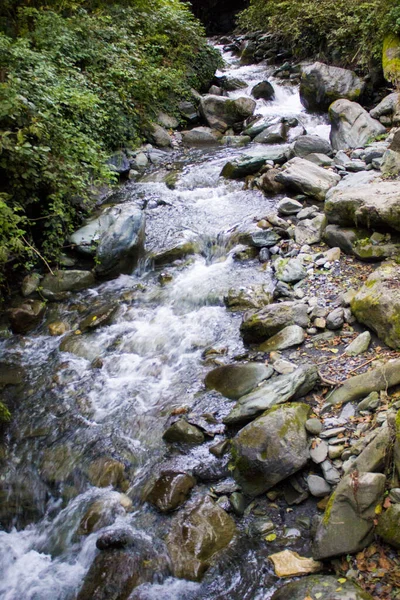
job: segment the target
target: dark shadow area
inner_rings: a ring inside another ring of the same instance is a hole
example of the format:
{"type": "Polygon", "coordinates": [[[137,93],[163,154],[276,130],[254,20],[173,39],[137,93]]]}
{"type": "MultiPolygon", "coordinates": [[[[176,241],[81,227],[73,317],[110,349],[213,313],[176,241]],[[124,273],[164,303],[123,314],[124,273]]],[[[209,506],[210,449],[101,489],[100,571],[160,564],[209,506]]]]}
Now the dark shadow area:
{"type": "Polygon", "coordinates": [[[235,17],[237,13],[249,6],[249,0],[190,0],[194,14],[203,22],[209,35],[228,33],[235,27],[235,17]]]}

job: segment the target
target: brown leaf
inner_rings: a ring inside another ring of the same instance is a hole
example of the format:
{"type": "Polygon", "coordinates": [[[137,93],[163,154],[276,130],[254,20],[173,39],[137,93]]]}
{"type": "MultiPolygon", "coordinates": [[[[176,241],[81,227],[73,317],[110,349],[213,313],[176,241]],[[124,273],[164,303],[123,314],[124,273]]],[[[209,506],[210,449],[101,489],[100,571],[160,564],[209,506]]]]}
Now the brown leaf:
{"type": "Polygon", "coordinates": [[[392,504],[390,498],[388,497],[386,497],[383,504],[383,508],[388,509],[391,505],[392,504]]]}

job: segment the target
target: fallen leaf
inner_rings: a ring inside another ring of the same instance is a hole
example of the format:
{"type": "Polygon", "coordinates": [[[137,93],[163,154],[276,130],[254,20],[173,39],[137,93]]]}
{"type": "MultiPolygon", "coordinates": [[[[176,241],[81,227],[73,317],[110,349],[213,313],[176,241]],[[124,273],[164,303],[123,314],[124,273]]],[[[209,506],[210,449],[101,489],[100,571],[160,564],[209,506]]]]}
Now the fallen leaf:
{"type": "Polygon", "coordinates": [[[388,497],[386,497],[384,501],[383,506],[386,509],[388,509],[391,505],[392,504],[390,498],[388,497]]]}
{"type": "Polygon", "coordinates": [[[265,539],[267,542],[271,542],[275,540],[276,540],[277,536],[276,534],[272,533],[265,537],[265,539]]]}

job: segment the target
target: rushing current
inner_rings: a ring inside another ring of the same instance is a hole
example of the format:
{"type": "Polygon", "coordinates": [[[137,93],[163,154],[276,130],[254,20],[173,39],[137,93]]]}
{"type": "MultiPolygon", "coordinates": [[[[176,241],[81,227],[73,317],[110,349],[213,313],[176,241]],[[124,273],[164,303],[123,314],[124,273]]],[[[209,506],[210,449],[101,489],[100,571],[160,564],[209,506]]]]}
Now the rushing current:
{"type": "MultiPolygon", "coordinates": [[[[162,180],[163,167],[155,168],[138,182],[126,184],[118,193],[119,201],[137,204],[146,210],[146,242],[148,254],[161,251],[175,240],[195,240],[198,253],[171,266],[155,269],[148,259],[139,271],[74,295],[71,301],[51,304],[46,323],[60,319],[75,327],[85,310],[115,299],[120,304],[112,323],[78,339],[77,353],[60,352],[60,337],[50,337],[45,323],[34,335],[5,337],[1,340],[2,361],[24,368],[25,381],[10,391],[14,418],[7,434],[7,451],[0,473],[0,502],[15,507],[15,528],[0,532],[0,600],[74,600],[95,555],[98,535],[115,523],[122,522],[164,554],[165,520],[141,500],[142,489],[155,467],[168,453],[162,438],[171,410],[185,406],[197,414],[211,412],[222,415],[227,406],[216,394],[205,393],[203,380],[210,367],[204,357],[211,348],[228,362],[244,352],[239,332],[240,316],[225,309],[223,298],[229,289],[261,283],[271,286],[270,270],[257,260],[235,261],[235,231],[267,213],[276,201],[255,190],[243,190],[243,182],[225,180],[219,176],[226,161],[247,152],[249,148],[213,148],[203,150],[176,150],[169,156],[178,177],[175,189],[169,189],[162,180]],[[91,487],[78,475],[91,461],[107,454],[126,464],[131,486],[126,492],[134,503],[128,513],[119,504],[119,494],[110,488],[91,487]],[[87,536],[78,534],[81,519],[94,500],[102,503],[104,526],[87,536]],[[67,483],[52,487],[55,480],[67,483]]],[[[240,541],[206,575],[201,584],[160,576],[158,583],[142,584],[131,597],[143,600],[266,600],[273,588],[265,544],[247,535],[245,517],[239,525],[240,541]]],[[[297,116],[308,131],[326,137],[329,128],[322,117],[309,116],[301,106],[297,88],[271,77],[272,68],[262,64],[242,67],[231,53],[223,53],[227,66],[220,74],[238,77],[248,82],[248,88],[231,93],[232,98],[250,94],[252,86],[268,77],[277,92],[274,101],[258,101],[256,113],[273,116],[297,116]]],[[[212,470],[214,460],[205,444],[185,455],[168,457],[190,469],[206,464],[212,470]]],[[[194,493],[200,493],[205,484],[200,484],[194,493]]]]}

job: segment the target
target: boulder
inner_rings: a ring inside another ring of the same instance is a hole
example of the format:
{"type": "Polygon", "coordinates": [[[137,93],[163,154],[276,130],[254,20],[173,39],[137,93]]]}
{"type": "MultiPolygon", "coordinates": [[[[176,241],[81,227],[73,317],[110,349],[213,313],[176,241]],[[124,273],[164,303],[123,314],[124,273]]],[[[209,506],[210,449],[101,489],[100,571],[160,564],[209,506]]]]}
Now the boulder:
{"type": "Polygon", "coordinates": [[[255,143],[272,144],[280,144],[285,142],[287,138],[287,132],[286,128],[282,122],[278,122],[280,123],[272,124],[267,127],[253,139],[255,143]]]}
{"type": "Polygon", "coordinates": [[[227,308],[232,311],[242,311],[251,309],[258,310],[268,305],[272,302],[273,295],[267,285],[260,284],[240,288],[238,289],[232,287],[224,298],[224,302],[227,308]]]}
{"type": "Polygon", "coordinates": [[[262,154],[245,154],[238,158],[225,164],[221,172],[221,176],[231,179],[239,179],[256,173],[264,166],[267,161],[272,161],[279,164],[282,164],[290,158],[292,151],[290,145],[285,144],[278,146],[272,146],[263,150],[262,154]]]}
{"type": "Polygon", "coordinates": [[[331,103],[341,98],[354,101],[358,99],[364,90],[365,84],[353,71],[327,65],[316,61],[314,64],[304,67],[302,73],[300,87],[300,99],[305,108],[311,111],[326,111],[331,103]]]}
{"type": "Polygon", "coordinates": [[[193,102],[189,101],[183,101],[178,104],[178,108],[185,121],[190,125],[196,124],[200,119],[198,111],[196,106],[193,102]]]}
{"type": "Polygon", "coordinates": [[[324,232],[328,222],[326,216],[322,214],[319,214],[312,219],[305,219],[300,221],[296,226],[294,231],[295,235],[295,242],[301,246],[315,244],[321,242],[324,232]]]}
{"type": "Polygon", "coordinates": [[[350,471],[358,471],[359,473],[368,472],[383,472],[390,456],[390,450],[392,434],[387,423],[384,423],[378,431],[376,436],[372,440],[357,457],[357,458],[348,464],[345,463],[343,468],[346,473],[350,471]]]}
{"type": "Polygon", "coordinates": [[[109,166],[110,170],[115,172],[120,175],[128,173],[130,169],[130,163],[127,157],[124,152],[120,151],[112,155],[107,161],[107,165],[109,166]]]}
{"type": "Polygon", "coordinates": [[[400,37],[394,34],[390,34],[385,37],[383,44],[382,63],[384,77],[396,86],[398,85],[400,78],[400,37]]]}
{"type": "Polygon", "coordinates": [[[331,144],[326,140],[317,135],[303,135],[296,140],[294,144],[294,153],[296,157],[304,158],[311,154],[317,153],[328,157],[333,154],[333,150],[331,144]]]}
{"type": "Polygon", "coordinates": [[[127,483],[124,464],[116,460],[109,457],[102,457],[90,463],[88,470],[88,477],[91,485],[102,488],[111,486],[121,488],[123,489],[127,487],[127,483]]]}
{"type": "Polygon", "coordinates": [[[92,330],[104,325],[108,324],[114,315],[118,307],[118,304],[110,302],[110,303],[103,304],[92,310],[79,324],[79,331],[83,332],[92,330]]]}
{"type": "Polygon", "coordinates": [[[345,353],[350,356],[357,356],[367,351],[369,347],[371,340],[371,335],[369,331],[365,331],[365,332],[357,336],[345,349],[345,353]]]}
{"type": "Polygon", "coordinates": [[[171,146],[171,138],[169,134],[165,128],[157,124],[153,124],[148,134],[148,138],[150,142],[156,146],[161,148],[165,148],[171,146]]]}
{"type": "Polygon", "coordinates": [[[351,309],[357,320],[363,323],[376,332],[379,337],[390,347],[396,349],[400,349],[400,289],[398,285],[400,274],[400,266],[396,263],[385,263],[372,273],[353,299],[351,303],[351,309]]]}
{"type": "Polygon", "coordinates": [[[329,394],[326,399],[327,403],[330,405],[342,404],[347,402],[356,401],[366,397],[372,392],[386,390],[396,385],[400,384],[400,359],[388,361],[385,365],[377,367],[361,375],[349,378],[343,385],[329,394]]]}
{"type": "Polygon", "coordinates": [[[282,350],[296,346],[297,346],[303,343],[305,338],[305,333],[303,329],[297,325],[292,325],[283,329],[265,342],[259,347],[259,351],[264,352],[269,352],[282,350]]]}
{"type": "Polygon", "coordinates": [[[339,585],[337,576],[327,575],[311,575],[285,585],[279,589],[272,595],[271,600],[304,600],[307,598],[317,598],[333,600],[373,600],[373,597],[350,579],[339,585]]]}
{"type": "Polygon", "coordinates": [[[245,97],[241,97],[233,100],[225,97],[210,95],[205,95],[200,102],[200,111],[207,124],[213,129],[224,132],[230,127],[237,123],[241,123],[247,118],[253,114],[256,104],[254,100],[245,97]]]}
{"type": "Polygon", "coordinates": [[[277,206],[278,214],[284,216],[296,215],[298,213],[303,209],[303,205],[296,200],[288,197],[284,197],[278,202],[277,206]]]}
{"type": "Polygon", "coordinates": [[[306,304],[301,304],[288,301],[269,305],[259,311],[245,313],[240,329],[242,337],[246,343],[256,343],[261,342],[273,336],[285,327],[292,325],[298,325],[302,327],[307,327],[309,323],[308,308],[306,304]]]}
{"type": "Polygon", "coordinates": [[[257,496],[264,493],[281,481],[292,475],[305,466],[309,458],[307,435],[304,424],[308,417],[311,409],[308,405],[300,403],[292,403],[282,406],[273,407],[260,417],[243,428],[233,439],[232,447],[233,473],[243,492],[251,496],[257,496]]]}
{"type": "Polygon", "coordinates": [[[340,180],[340,176],[333,172],[320,167],[304,159],[295,157],[284,165],[281,172],[276,176],[276,180],[289,188],[312,197],[318,200],[323,201],[329,189],[335,186],[340,180]]]}
{"type": "Polygon", "coordinates": [[[317,559],[324,559],[357,552],[369,545],[374,537],[374,520],[376,516],[375,508],[382,503],[385,489],[385,475],[374,473],[361,473],[357,475],[346,475],[341,481],[331,497],[315,536],[313,547],[313,557],[317,559]]]}
{"type": "Polygon", "coordinates": [[[204,435],[200,429],[183,419],[179,419],[168,428],[163,435],[164,442],[173,443],[180,443],[194,445],[202,444],[205,439],[204,435]]]}
{"type": "Polygon", "coordinates": [[[379,119],[383,116],[388,116],[392,117],[399,112],[400,108],[400,94],[397,92],[393,92],[388,95],[373,109],[370,112],[371,117],[375,119],[379,119]]]}
{"type": "Polygon", "coordinates": [[[182,141],[185,146],[213,145],[217,145],[222,135],[215,131],[217,130],[206,127],[199,127],[186,131],[182,131],[182,141]]]}
{"type": "Polygon", "coordinates": [[[172,563],[173,573],[175,577],[197,581],[202,579],[204,574],[210,566],[214,558],[229,545],[236,533],[236,527],[232,518],[208,497],[199,502],[195,507],[180,513],[171,528],[167,541],[167,547],[172,563]]]}
{"type": "Polygon", "coordinates": [[[226,91],[235,91],[241,89],[247,88],[248,86],[247,82],[238,78],[222,76],[223,77],[216,78],[217,82],[217,85],[226,91]]]}
{"type": "Polygon", "coordinates": [[[332,190],[327,196],[325,204],[325,212],[329,222],[344,227],[355,225],[369,229],[389,228],[400,232],[400,191],[397,181],[378,181],[366,186],[351,187],[332,190]]]}
{"type": "Polygon", "coordinates": [[[91,287],[95,284],[95,279],[93,274],[91,271],[71,270],[58,270],[51,274],[47,274],[42,281],[42,288],[41,292],[44,297],[50,300],[62,300],[66,298],[68,292],[73,292],[82,290],[91,287]]]}
{"type": "Polygon", "coordinates": [[[317,368],[313,365],[305,365],[288,374],[275,377],[261,385],[253,392],[241,398],[232,410],[224,419],[224,424],[234,424],[247,422],[272,407],[278,404],[282,404],[290,400],[301,398],[314,388],[318,380],[317,368]]]}
{"type": "Polygon", "coordinates": [[[152,483],[148,491],[145,496],[146,500],[156,507],[159,510],[164,513],[170,512],[176,509],[186,501],[192,489],[196,483],[196,479],[192,476],[186,473],[181,473],[174,471],[163,471],[152,483]]]}
{"type": "Polygon", "coordinates": [[[124,273],[130,274],[137,265],[140,258],[144,252],[145,226],[145,217],[144,212],[131,205],[123,205],[117,208],[118,212],[114,212],[113,222],[105,233],[100,238],[96,251],[96,276],[103,278],[111,278],[124,273]]]}
{"type": "Polygon", "coordinates": [[[307,276],[307,272],[303,264],[303,261],[299,258],[285,258],[281,257],[274,260],[273,266],[275,273],[276,278],[280,281],[287,283],[295,283],[303,279],[307,276]]]}
{"type": "Polygon", "coordinates": [[[336,225],[328,225],[325,230],[324,234],[324,238],[327,244],[332,247],[338,247],[347,254],[353,255],[360,260],[367,262],[371,262],[380,261],[385,258],[395,257],[400,255],[400,240],[395,239],[394,243],[385,241],[382,243],[378,243],[373,239],[370,238],[371,233],[364,229],[339,227],[336,225]]]}
{"type": "Polygon", "coordinates": [[[376,533],[387,543],[400,550],[400,530],[399,526],[400,520],[400,504],[392,504],[379,518],[376,533]]]}
{"type": "Polygon", "coordinates": [[[272,85],[269,81],[265,80],[257,84],[252,88],[251,93],[254,98],[258,99],[271,100],[275,97],[275,93],[274,89],[272,85]]]}
{"type": "Polygon", "coordinates": [[[343,99],[335,101],[329,108],[329,114],[332,126],[331,129],[330,139],[332,146],[335,150],[346,150],[350,148],[359,148],[364,146],[375,137],[386,132],[385,128],[381,123],[370,116],[368,112],[357,103],[343,99]]]}
{"type": "Polygon", "coordinates": [[[177,129],[179,126],[179,122],[175,117],[163,112],[159,112],[157,116],[157,120],[159,125],[160,125],[166,129],[177,129]]]}
{"type": "Polygon", "coordinates": [[[39,300],[28,299],[23,301],[17,306],[7,310],[7,315],[9,319],[12,331],[17,334],[25,334],[34,329],[39,325],[42,320],[46,309],[46,303],[39,300]]]}
{"type": "Polygon", "coordinates": [[[247,364],[226,365],[215,369],[209,372],[205,379],[205,384],[207,388],[216,390],[229,399],[237,399],[249,393],[261,382],[271,377],[273,373],[273,369],[261,363],[245,363],[247,364]]]}

